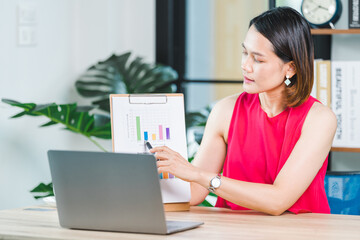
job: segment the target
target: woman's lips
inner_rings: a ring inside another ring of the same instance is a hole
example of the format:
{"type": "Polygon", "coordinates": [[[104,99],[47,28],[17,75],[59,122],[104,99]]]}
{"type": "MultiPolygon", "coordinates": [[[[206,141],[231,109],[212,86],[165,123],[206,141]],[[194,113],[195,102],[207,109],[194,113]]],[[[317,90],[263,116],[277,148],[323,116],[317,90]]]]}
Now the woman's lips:
{"type": "Polygon", "coordinates": [[[252,80],[244,76],[244,83],[251,83],[255,81],[253,80],[252,80]]]}

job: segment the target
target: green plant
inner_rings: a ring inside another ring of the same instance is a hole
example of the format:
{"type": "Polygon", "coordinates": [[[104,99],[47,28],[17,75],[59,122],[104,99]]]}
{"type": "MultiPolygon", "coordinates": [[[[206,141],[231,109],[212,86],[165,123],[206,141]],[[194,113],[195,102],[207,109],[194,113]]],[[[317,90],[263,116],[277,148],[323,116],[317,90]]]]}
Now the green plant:
{"type": "Polygon", "coordinates": [[[91,114],[88,112],[94,108],[92,107],[78,107],[76,103],[70,104],[64,104],[58,105],[54,103],[41,105],[37,105],[34,103],[22,103],[12,100],[6,99],[2,99],[2,102],[6,103],[12,106],[18,107],[23,109],[23,111],[11,117],[14,118],[18,118],[26,115],[31,116],[44,116],[48,118],[48,122],[39,127],[45,127],[60,124],[64,125],[66,130],[81,134],[91,141],[102,150],[107,151],[93,138],[111,139],[111,125],[109,116],[97,114],[91,114]]]}
{"type": "Polygon", "coordinates": [[[95,138],[111,139],[111,126],[109,112],[109,94],[119,94],[156,93],[175,92],[176,88],[174,84],[178,77],[176,71],[170,67],[157,64],[153,64],[145,63],[142,58],[138,57],[130,61],[131,51],[120,55],[113,54],[107,59],[89,67],[79,78],[75,83],[75,87],[81,96],[89,98],[95,98],[91,106],[83,106],[79,107],[76,103],[68,104],[57,104],[55,103],[38,105],[34,103],[22,103],[8,99],[2,99],[3,102],[16,107],[22,108],[24,110],[11,118],[17,118],[25,115],[30,116],[46,116],[50,121],[40,127],[50,126],[59,123],[65,125],[65,129],[85,136],[103,151],[107,151],[93,139],[95,138]],[[90,111],[94,109],[100,109],[105,111],[105,114],[91,114],[90,111]]]}
{"type": "Polygon", "coordinates": [[[198,144],[200,144],[202,139],[203,133],[203,131],[210,113],[212,108],[210,106],[206,106],[205,108],[198,112],[191,112],[186,114],[186,124],[187,128],[201,127],[199,128],[202,130],[198,131],[200,130],[193,131],[194,136],[195,140],[198,144]]]}
{"type": "Polygon", "coordinates": [[[137,57],[134,61],[129,61],[131,53],[129,52],[118,56],[113,55],[104,61],[101,61],[89,68],[75,83],[76,88],[79,94],[87,98],[96,98],[91,104],[98,106],[99,109],[109,112],[110,111],[109,100],[109,95],[115,93],[121,94],[156,93],[168,93],[175,92],[175,86],[174,84],[178,77],[177,72],[170,67],[156,64],[156,65],[144,63],[142,58],[137,57]]]}
{"type": "MultiPolygon", "coordinates": [[[[94,99],[91,106],[79,106],[75,103],[67,104],[59,104],[53,103],[47,104],[21,103],[17,101],[8,99],[2,99],[2,102],[22,109],[22,111],[11,118],[18,118],[24,116],[42,116],[48,118],[48,122],[39,127],[46,127],[58,124],[63,125],[65,130],[83,135],[103,151],[107,151],[96,140],[96,138],[107,139],[111,139],[111,125],[109,113],[110,108],[109,103],[109,94],[116,94],[162,93],[176,92],[175,82],[178,76],[176,72],[171,67],[153,64],[144,63],[142,59],[138,57],[131,61],[130,58],[131,52],[120,55],[112,55],[107,59],[91,66],[75,81],[75,86],[78,92],[82,97],[94,99]],[[105,114],[92,114],[91,110],[98,109],[105,111],[105,114]]],[[[186,115],[186,124],[187,128],[198,126],[205,126],[211,108],[207,107],[199,112],[193,112],[186,115]]],[[[36,199],[54,195],[52,184],[41,183],[31,191],[36,199]]],[[[206,200],[200,205],[205,206],[213,206],[206,200]]],[[[202,134],[195,140],[200,144],[202,134]]],[[[188,160],[191,162],[193,156],[188,160]]],[[[212,197],[217,195],[210,194],[212,197]]]]}
{"type": "MultiPolygon", "coordinates": [[[[75,84],[76,88],[80,95],[84,97],[95,98],[91,106],[79,106],[75,103],[69,104],[59,104],[53,103],[47,104],[21,103],[17,101],[8,99],[2,99],[2,102],[22,109],[22,111],[11,118],[18,118],[24,116],[42,116],[48,118],[48,122],[40,126],[46,127],[58,124],[63,125],[66,130],[83,135],[103,151],[107,151],[94,138],[111,139],[111,125],[109,113],[109,94],[160,93],[171,92],[175,92],[176,89],[174,84],[178,77],[176,71],[170,67],[157,64],[153,64],[145,63],[142,58],[138,57],[133,60],[129,59],[132,53],[128,52],[120,55],[113,54],[107,59],[89,67],[85,73],[81,75],[75,84]],[[91,114],[92,109],[97,109],[104,110],[105,114],[91,114]]],[[[30,192],[41,194],[34,197],[39,198],[53,195],[51,183],[47,184],[41,183],[30,192]]]]}
{"type": "Polygon", "coordinates": [[[47,184],[41,183],[32,190],[30,192],[35,194],[37,194],[33,196],[35,197],[33,198],[37,199],[52,196],[54,196],[53,185],[52,183],[47,184]]]}
{"type": "MultiPolygon", "coordinates": [[[[208,118],[211,111],[211,106],[206,106],[206,107],[198,112],[191,112],[186,114],[186,125],[188,129],[194,128],[193,129],[192,134],[194,135],[194,139],[197,145],[197,146],[201,144],[201,141],[203,136],[203,132],[208,118]]],[[[208,202],[208,198],[215,198],[217,197],[214,193],[210,192],[208,196],[199,206],[212,207],[214,207],[213,206],[209,200],[208,202]]],[[[189,162],[193,162],[195,155],[197,151],[195,151],[193,155],[189,158],[189,162]]]]}
{"type": "Polygon", "coordinates": [[[206,106],[205,108],[198,112],[191,112],[186,114],[186,125],[187,127],[191,127],[198,126],[205,127],[207,120],[212,109],[210,106],[206,106]]]}

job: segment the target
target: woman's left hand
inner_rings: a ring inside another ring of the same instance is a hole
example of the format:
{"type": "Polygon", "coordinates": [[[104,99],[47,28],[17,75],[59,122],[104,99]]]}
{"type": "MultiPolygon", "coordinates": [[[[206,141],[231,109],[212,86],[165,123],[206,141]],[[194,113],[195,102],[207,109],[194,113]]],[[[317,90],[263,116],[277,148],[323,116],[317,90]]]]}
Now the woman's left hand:
{"type": "Polygon", "coordinates": [[[198,169],[181,156],[180,154],[165,146],[155,147],[150,150],[150,152],[155,153],[155,157],[160,161],[157,161],[158,173],[166,172],[170,173],[173,175],[185,181],[192,182],[197,178],[199,173],[198,169]]]}

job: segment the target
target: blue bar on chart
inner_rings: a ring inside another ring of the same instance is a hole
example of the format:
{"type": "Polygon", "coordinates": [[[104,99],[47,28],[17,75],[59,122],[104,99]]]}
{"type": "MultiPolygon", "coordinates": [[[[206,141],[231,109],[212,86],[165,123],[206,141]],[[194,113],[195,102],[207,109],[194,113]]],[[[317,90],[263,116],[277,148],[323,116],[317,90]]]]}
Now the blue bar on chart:
{"type": "Polygon", "coordinates": [[[169,173],[165,172],[164,173],[160,173],[159,176],[160,179],[172,179],[177,178],[175,176],[169,173]]]}
{"type": "Polygon", "coordinates": [[[144,140],[147,141],[148,141],[148,132],[146,130],[144,133],[144,140]]]}
{"type": "Polygon", "coordinates": [[[166,128],[166,139],[170,139],[170,129],[168,128],[166,128]]]}

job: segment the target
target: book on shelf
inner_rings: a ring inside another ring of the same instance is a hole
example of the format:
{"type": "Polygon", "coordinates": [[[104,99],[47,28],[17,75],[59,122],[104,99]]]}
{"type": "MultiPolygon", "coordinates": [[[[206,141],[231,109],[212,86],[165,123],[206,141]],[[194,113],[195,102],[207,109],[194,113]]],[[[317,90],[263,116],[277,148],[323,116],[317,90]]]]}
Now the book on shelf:
{"type": "Polygon", "coordinates": [[[318,100],[326,106],[330,108],[331,106],[331,65],[330,60],[317,60],[316,63],[316,96],[318,100]]]}
{"type": "Polygon", "coordinates": [[[359,83],[360,76],[360,61],[331,61],[331,83],[332,87],[331,96],[332,102],[331,107],[337,118],[337,128],[333,143],[333,147],[339,147],[360,148],[360,81],[359,83]]]}
{"type": "Polygon", "coordinates": [[[346,136],[345,117],[345,94],[346,72],[346,63],[344,62],[333,61],[331,65],[332,89],[332,109],[336,116],[337,120],[337,127],[333,142],[333,147],[346,147],[346,141],[345,134],[346,136]]]}
{"type": "Polygon", "coordinates": [[[360,28],[360,21],[359,17],[360,13],[360,8],[359,6],[360,0],[349,0],[348,11],[349,20],[349,24],[348,25],[349,29],[354,28],[360,28]]]}
{"type": "Polygon", "coordinates": [[[313,66],[314,72],[314,80],[312,90],[310,94],[312,97],[317,98],[317,78],[316,73],[317,75],[316,66],[317,62],[323,60],[321,59],[315,59],[314,62],[314,68],[313,66]]]}

